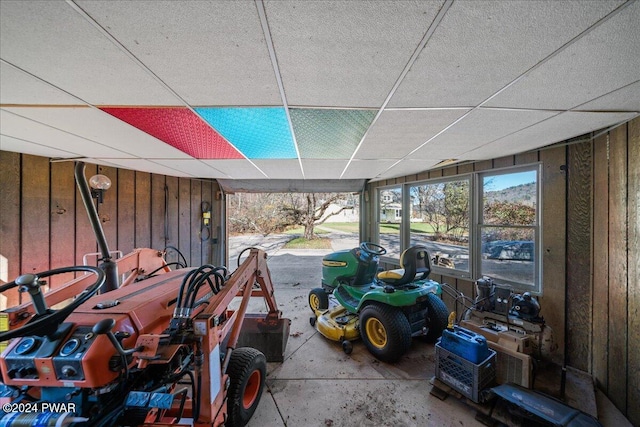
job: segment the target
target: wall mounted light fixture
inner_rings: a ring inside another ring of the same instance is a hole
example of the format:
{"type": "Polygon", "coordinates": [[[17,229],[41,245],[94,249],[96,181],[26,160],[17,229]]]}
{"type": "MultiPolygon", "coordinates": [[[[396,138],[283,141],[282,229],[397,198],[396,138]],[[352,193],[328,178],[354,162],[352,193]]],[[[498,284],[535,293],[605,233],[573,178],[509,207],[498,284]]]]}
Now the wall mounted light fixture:
{"type": "Polygon", "coordinates": [[[106,175],[98,174],[93,176],[89,180],[89,184],[91,188],[91,196],[97,199],[98,203],[103,203],[103,193],[111,187],[111,181],[106,175]]]}

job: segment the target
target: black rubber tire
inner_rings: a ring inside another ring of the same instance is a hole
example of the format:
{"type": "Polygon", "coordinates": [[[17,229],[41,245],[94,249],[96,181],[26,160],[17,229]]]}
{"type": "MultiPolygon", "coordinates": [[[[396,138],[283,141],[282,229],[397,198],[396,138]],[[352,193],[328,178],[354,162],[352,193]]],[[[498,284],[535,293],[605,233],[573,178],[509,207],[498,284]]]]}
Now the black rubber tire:
{"type": "Polygon", "coordinates": [[[442,333],[448,324],[449,311],[444,302],[434,293],[427,294],[427,299],[426,303],[427,307],[426,319],[425,320],[428,327],[428,332],[425,338],[426,342],[434,342],[441,337],[442,333]]]}
{"type": "Polygon", "coordinates": [[[329,305],[329,300],[328,295],[323,288],[314,288],[309,292],[308,299],[309,306],[314,313],[318,310],[324,310],[328,309],[329,305]]]}
{"type": "Polygon", "coordinates": [[[262,352],[250,347],[244,347],[233,350],[227,371],[230,378],[230,385],[227,397],[227,403],[228,419],[225,425],[228,427],[241,427],[246,425],[255,411],[259,403],[264,388],[266,376],[266,358],[262,352]]]}
{"type": "Polygon", "coordinates": [[[407,352],[411,344],[412,336],[411,327],[407,318],[400,310],[394,307],[382,304],[375,303],[366,306],[360,313],[359,318],[360,335],[365,345],[371,354],[380,360],[386,362],[394,362],[407,352]]]}
{"type": "Polygon", "coordinates": [[[345,354],[349,355],[352,353],[353,349],[353,345],[350,341],[346,340],[343,340],[341,344],[343,350],[345,354]]]}

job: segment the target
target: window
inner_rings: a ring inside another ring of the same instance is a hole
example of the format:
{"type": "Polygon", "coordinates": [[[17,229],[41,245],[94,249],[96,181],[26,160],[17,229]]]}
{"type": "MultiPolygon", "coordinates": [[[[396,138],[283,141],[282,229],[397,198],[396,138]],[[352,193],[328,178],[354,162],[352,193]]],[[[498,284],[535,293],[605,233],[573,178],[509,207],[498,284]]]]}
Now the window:
{"type": "Polygon", "coordinates": [[[379,202],[378,219],[378,236],[379,244],[387,249],[387,257],[399,258],[401,251],[401,237],[402,215],[402,187],[394,187],[392,188],[386,188],[379,190],[378,197],[379,202]]]}
{"type": "Polygon", "coordinates": [[[480,258],[478,275],[491,277],[499,281],[508,282],[517,287],[533,291],[539,291],[539,262],[537,238],[539,233],[538,192],[538,168],[531,168],[523,170],[497,173],[488,172],[480,175],[479,195],[480,207],[478,226],[480,258]]]}
{"type": "Polygon", "coordinates": [[[492,277],[498,283],[511,285],[517,291],[541,292],[541,280],[540,165],[530,165],[450,177],[379,188],[377,195],[378,204],[377,221],[378,243],[387,249],[387,257],[398,260],[402,251],[419,243],[428,247],[433,269],[441,274],[474,280],[484,276],[492,277]]]}
{"type": "Polygon", "coordinates": [[[411,210],[410,217],[410,245],[423,244],[429,249],[433,267],[441,267],[461,271],[457,275],[469,277],[470,196],[470,177],[449,180],[440,180],[410,185],[409,190],[411,210]]]}

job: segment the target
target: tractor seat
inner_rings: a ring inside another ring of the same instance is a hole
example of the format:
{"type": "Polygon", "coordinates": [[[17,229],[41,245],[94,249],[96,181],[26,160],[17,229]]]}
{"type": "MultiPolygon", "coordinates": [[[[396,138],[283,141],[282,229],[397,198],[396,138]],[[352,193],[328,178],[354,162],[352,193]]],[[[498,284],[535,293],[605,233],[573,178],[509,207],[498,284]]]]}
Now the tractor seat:
{"type": "Polygon", "coordinates": [[[378,273],[377,277],[384,282],[396,286],[407,284],[415,280],[419,280],[426,279],[430,273],[430,259],[426,247],[422,245],[416,245],[407,249],[401,254],[400,261],[401,269],[388,270],[378,273]]]}

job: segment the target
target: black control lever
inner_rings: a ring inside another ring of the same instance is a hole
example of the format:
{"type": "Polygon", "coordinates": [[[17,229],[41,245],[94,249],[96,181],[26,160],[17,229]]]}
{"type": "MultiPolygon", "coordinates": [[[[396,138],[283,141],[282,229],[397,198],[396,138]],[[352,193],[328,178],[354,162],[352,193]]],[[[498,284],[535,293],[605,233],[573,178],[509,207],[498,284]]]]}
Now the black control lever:
{"type": "Polygon", "coordinates": [[[45,300],[43,293],[42,293],[38,276],[34,274],[25,274],[18,277],[15,282],[18,286],[19,292],[28,292],[31,298],[37,315],[42,315],[46,314],[48,309],[45,300]]]}
{"type": "Polygon", "coordinates": [[[92,329],[92,332],[96,335],[106,335],[118,353],[122,356],[128,356],[132,354],[137,351],[141,351],[144,347],[138,347],[126,350],[122,346],[116,337],[111,331],[115,325],[115,320],[111,318],[106,318],[96,323],[92,329]]]}

